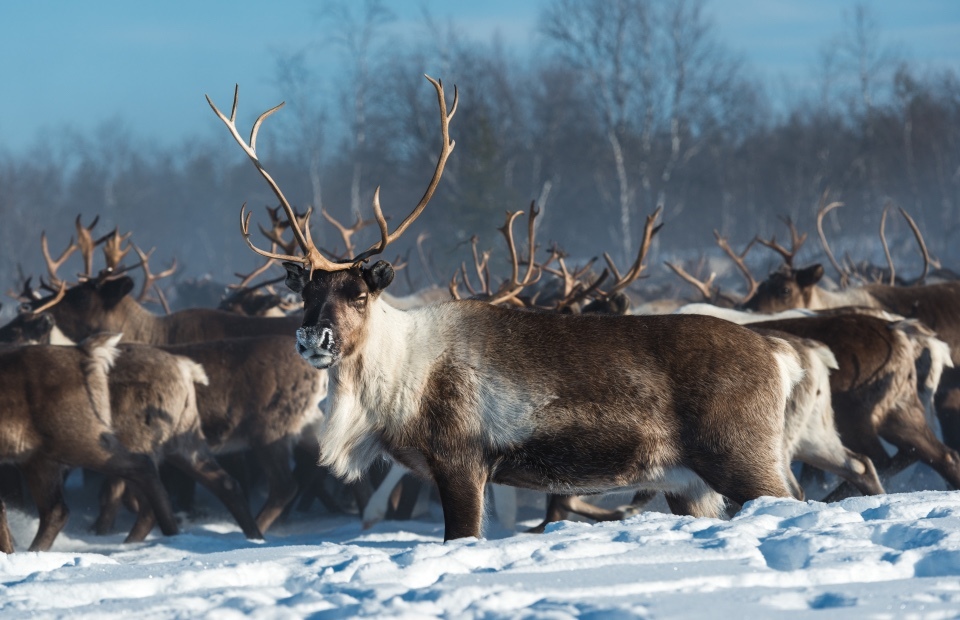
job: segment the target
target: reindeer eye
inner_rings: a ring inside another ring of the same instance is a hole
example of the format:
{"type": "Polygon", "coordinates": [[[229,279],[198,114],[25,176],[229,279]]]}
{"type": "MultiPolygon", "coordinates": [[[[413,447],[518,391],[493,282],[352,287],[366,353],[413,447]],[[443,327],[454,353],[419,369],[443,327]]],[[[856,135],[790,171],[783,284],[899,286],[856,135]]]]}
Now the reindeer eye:
{"type": "Polygon", "coordinates": [[[364,292],[358,295],[354,301],[358,304],[365,304],[368,298],[368,293],[364,292]]]}
{"type": "Polygon", "coordinates": [[[782,297],[786,297],[790,295],[791,291],[791,289],[787,287],[785,287],[781,289],[780,294],[782,297]]]}

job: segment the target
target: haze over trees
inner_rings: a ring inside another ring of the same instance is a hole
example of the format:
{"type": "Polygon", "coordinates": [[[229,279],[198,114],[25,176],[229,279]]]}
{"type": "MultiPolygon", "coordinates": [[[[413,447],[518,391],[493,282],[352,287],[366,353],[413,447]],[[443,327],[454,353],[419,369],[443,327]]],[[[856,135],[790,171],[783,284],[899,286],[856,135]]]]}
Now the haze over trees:
{"type": "MultiPolygon", "coordinates": [[[[334,43],[276,59],[275,85],[288,107],[267,122],[260,136],[260,156],[295,205],[323,207],[346,224],[371,215],[370,199],[378,184],[385,213],[406,213],[426,184],[438,150],[434,95],[421,76],[426,72],[460,88],[460,108],[450,130],[458,145],[428,212],[398,246],[405,253],[421,231],[430,231],[424,245],[442,286],[468,251],[466,240],[478,233],[483,246],[494,247],[505,210],[525,209],[534,198],[545,206],[538,239],[558,242],[575,258],[609,251],[623,261],[636,250],[645,215],[662,204],[666,223],[650,262],[657,270],[664,256],[694,257],[711,245],[715,227],[738,243],[782,231],[778,216],[790,216],[808,231],[823,191],[847,206],[828,217],[828,234],[856,258],[879,262],[876,230],[886,202],[906,207],[916,218],[933,253],[948,266],[958,265],[960,222],[960,79],[954,70],[934,72],[908,62],[886,45],[867,7],[858,5],[846,18],[844,30],[825,39],[816,72],[818,87],[786,101],[773,102],[768,88],[719,39],[699,0],[665,3],[642,0],[556,0],[546,5],[524,56],[494,40],[473,40],[457,25],[424,18],[421,29],[401,34],[387,28],[393,18],[383,2],[331,3],[333,17],[318,22],[318,39],[339,32],[334,43]],[[315,69],[317,54],[342,54],[344,73],[325,80],[315,69]]],[[[101,215],[101,233],[117,225],[145,249],[156,246],[155,263],[178,257],[181,278],[208,274],[225,283],[256,262],[238,235],[239,204],[247,201],[259,218],[275,200],[247,160],[239,158],[226,137],[189,141],[170,151],[148,145],[121,124],[108,121],[94,134],[61,133],[17,155],[0,151],[0,291],[16,286],[18,264],[40,276],[39,231],[47,230],[54,248],[67,243],[76,214],[101,215]]],[[[315,238],[332,250],[338,239],[314,217],[315,238]]],[[[245,129],[262,110],[246,109],[241,101],[239,124],[245,129]]],[[[909,245],[906,228],[890,222],[892,238],[909,245]]],[[[413,251],[413,283],[428,284],[413,251]]],[[[363,242],[377,238],[375,228],[364,232],[363,242]]]]}

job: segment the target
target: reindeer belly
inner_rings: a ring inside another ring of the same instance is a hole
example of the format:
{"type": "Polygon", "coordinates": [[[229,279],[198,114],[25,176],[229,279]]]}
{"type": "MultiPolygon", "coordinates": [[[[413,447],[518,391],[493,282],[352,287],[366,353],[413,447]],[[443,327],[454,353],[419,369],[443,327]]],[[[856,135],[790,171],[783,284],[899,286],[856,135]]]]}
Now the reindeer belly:
{"type": "Polygon", "coordinates": [[[492,467],[492,480],[498,483],[558,493],[584,493],[608,491],[623,488],[660,488],[664,480],[677,477],[677,471],[686,468],[677,467],[672,456],[656,442],[646,441],[629,433],[617,435],[597,429],[580,429],[568,433],[536,436],[514,448],[505,450],[499,455],[492,467]]]}

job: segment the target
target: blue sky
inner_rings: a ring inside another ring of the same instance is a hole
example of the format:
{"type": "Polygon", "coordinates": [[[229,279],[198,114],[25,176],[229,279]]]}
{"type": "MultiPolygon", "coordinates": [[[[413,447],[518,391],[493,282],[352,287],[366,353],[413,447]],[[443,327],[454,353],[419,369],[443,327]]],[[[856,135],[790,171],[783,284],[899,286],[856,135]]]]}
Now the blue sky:
{"type": "MultiPolygon", "coordinates": [[[[0,150],[18,152],[35,143],[43,133],[52,134],[68,126],[86,133],[117,119],[138,136],[157,144],[174,146],[186,138],[220,132],[202,97],[209,92],[222,107],[228,106],[232,84],[240,82],[249,109],[264,109],[277,101],[272,85],[275,53],[322,48],[324,24],[318,15],[323,3],[317,0],[292,0],[280,2],[169,0],[151,3],[128,0],[87,0],[80,2],[45,0],[0,2],[0,150]]],[[[818,49],[825,40],[841,30],[843,13],[853,2],[824,0],[708,0],[708,12],[716,23],[718,36],[730,49],[742,55],[751,69],[779,89],[801,89],[809,82],[818,49]]],[[[908,59],[932,67],[960,66],[960,0],[884,0],[869,3],[880,25],[883,43],[897,44],[908,59]]],[[[452,20],[474,37],[483,39],[498,34],[510,48],[520,49],[536,41],[535,26],[543,0],[487,0],[483,2],[385,0],[397,17],[394,27],[418,20],[425,6],[435,17],[452,20]]]]}

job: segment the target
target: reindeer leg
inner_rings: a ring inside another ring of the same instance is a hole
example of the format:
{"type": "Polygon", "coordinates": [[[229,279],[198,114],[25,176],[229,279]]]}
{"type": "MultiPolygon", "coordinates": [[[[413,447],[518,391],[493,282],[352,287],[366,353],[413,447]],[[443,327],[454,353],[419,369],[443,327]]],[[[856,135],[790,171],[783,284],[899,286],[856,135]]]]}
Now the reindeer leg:
{"type": "Polygon", "coordinates": [[[29,551],[44,551],[49,550],[58,534],[64,528],[69,516],[69,510],[63,498],[63,466],[58,462],[43,456],[37,456],[22,466],[28,488],[37,506],[40,521],[37,534],[29,547],[29,551]]]}
{"type": "Polygon", "coordinates": [[[546,515],[543,521],[538,525],[527,530],[528,533],[543,533],[547,524],[564,520],[569,516],[568,506],[571,495],[549,494],[546,515]]]}
{"type": "Polygon", "coordinates": [[[256,458],[266,475],[269,487],[268,497],[256,518],[256,524],[261,532],[265,532],[282,513],[287,504],[291,502],[297,494],[298,486],[292,475],[290,464],[291,449],[287,441],[281,440],[269,445],[253,447],[253,451],[256,458]]]}
{"type": "Polygon", "coordinates": [[[960,450],[960,367],[951,369],[945,369],[940,385],[935,397],[935,405],[945,444],[953,449],[960,450]]]}
{"type": "Polygon", "coordinates": [[[156,524],[155,512],[151,509],[149,501],[145,498],[143,492],[139,490],[135,490],[131,484],[129,491],[136,497],[138,508],[136,521],[125,539],[124,543],[142,542],[147,536],[156,524]]]}
{"type": "Polygon", "coordinates": [[[890,415],[883,421],[880,431],[882,437],[902,450],[915,450],[917,457],[929,465],[941,475],[953,489],[960,489],[960,454],[939,441],[925,421],[922,407],[918,406],[899,410],[896,415],[890,415]]]}
{"type": "Polygon", "coordinates": [[[224,504],[234,517],[246,537],[252,539],[264,539],[250,512],[247,499],[238,482],[228,475],[219,465],[200,438],[193,438],[189,443],[194,445],[185,449],[186,454],[176,453],[168,455],[168,461],[209,490],[224,504]]]}
{"type": "Polygon", "coordinates": [[[93,529],[96,535],[104,535],[109,534],[113,527],[120,507],[126,486],[122,478],[114,477],[108,477],[103,480],[101,487],[99,498],[100,502],[100,512],[94,525],[93,529]]]}
{"type": "Polygon", "coordinates": [[[488,476],[480,464],[471,467],[463,463],[441,465],[435,462],[431,468],[435,482],[437,483],[444,514],[445,528],[444,541],[468,537],[480,537],[482,533],[482,521],[484,513],[484,489],[488,476]]]}
{"type": "Polygon", "coordinates": [[[725,502],[724,497],[700,481],[682,492],[665,492],[665,498],[672,512],[677,515],[683,515],[701,518],[720,518],[725,502]]]}
{"type": "Polygon", "coordinates": [[[798,455],[798,459],[811,466],[834,474],[842,478],[855,487],[863,495],[870,495],[883,494],[884,490],[872,460],[865,456],[856,453],[840,445],[838,452],[826,451],[811,451],[798,455]]]}
{"type": "Polygon", "coordinates": [[[9,528],[6,513],[6,507],[2,499],[0,499],[0,552],[8,554],[14,553],[13,539],[9,528]]]}

